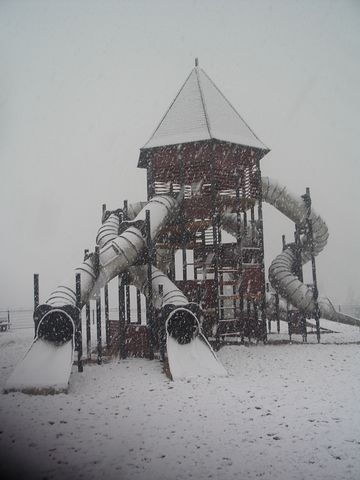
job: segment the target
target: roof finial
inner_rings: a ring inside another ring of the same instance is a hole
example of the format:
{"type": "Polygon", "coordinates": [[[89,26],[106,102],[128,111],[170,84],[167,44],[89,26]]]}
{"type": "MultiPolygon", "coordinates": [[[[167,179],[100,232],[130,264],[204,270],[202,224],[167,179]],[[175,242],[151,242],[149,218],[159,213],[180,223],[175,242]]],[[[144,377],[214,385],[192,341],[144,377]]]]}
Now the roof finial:
{"type": "Polygon", "coordinates": [[[195,67],[198,67],[199,62],[197,56],[195,59],[195,67]]]}

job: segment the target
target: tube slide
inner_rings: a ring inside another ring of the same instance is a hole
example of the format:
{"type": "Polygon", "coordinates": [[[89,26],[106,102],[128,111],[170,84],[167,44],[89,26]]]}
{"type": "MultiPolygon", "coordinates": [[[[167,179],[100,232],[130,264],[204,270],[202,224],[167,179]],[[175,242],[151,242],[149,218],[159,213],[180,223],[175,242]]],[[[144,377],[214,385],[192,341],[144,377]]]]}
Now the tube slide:
{"type": "Polygon", "coordinates": [[[169,196],[157,196],[150,200],[144,209],[143,207],[133,221],[127,222],[124,226],[124,231],[108,242],[100,249],[98,266],[94,255],[90,255],[67,281],[58,286],[52,293],[45,304],[39,306],[34,314],[36,329],[36,336],[28,352],[12,373],[6,383],[5,391],[19,391],[41,393],[67,391],[73,360],[75,344],[74,339],[76,328],[73,318],[77,318],[75,273],[81,273],[81,306],[85,304],[92,295],[114,277],[123,272],[138,260],[146,250],[145,225],[146,210],[150,210],[150,235],[152,240],[156,238],[162,227],[175,212],[183,197],[183,191],[176,198],[169,196]]]}
{"type": "MultiPolygon", "coordinates": [[[[316,308],[312,289],[308,287],[293,274],[293,266],[296,261],[295,252],[289,247],[277,256],[270,265],[269,272],[269,280],[274,289],[294,306],[309,317],[314,316],[316,308]]],[[[308,213],[303,199],[289,192],[286,187],[267,177],[262,177],[262,200],[273,206],[289,219],[301,227],[305,227],[308,213]]],[[[311,209],[309,217],[312,223],[313,235],[313,255],[318,255],[326,245],[329,234],[324,220],[311,209]]],[[[332,321],[351,325],[360,326],[360,320],[336,311],[330,300],[325,297],[318,297],[318,303],[321,317],[332,321]]],[[[236,213],[225,213],[222,218],[222,225],[227,232],[236,237],[238,227],[236,213]]],[[[247,241],[257,235],[256,223],[248,225],[246,229],[240,221],[239,227],[244,246],[247,241]]],[[[311,247],[310,240],[305,233],[301,239],[301,247],[302,251],[301,259],[303,265],[311,259],[311,247]]],[[[272,307],[269,305],[269,314],[272,307]]]]}
{"type": "MultiPolygon", "coordinates": [[[[315,314],[315,304],[312,289],[303,284],[293,273],[293,267],[296,260],[295,253],[292,249],[288,248],[277,256],[270,265],[269,272],[269,280],[274,289],[290,303],[309,317],[315,314]]],[[[262,177],[262,199],[273,206],[292,221],[301,227],[305,227],[308,213],[303,199],[289,192],[286,187],[282,186],[277,182],[267,177],[262,177]]],[[[309,217],[312,223],[313,235],[313,255],[318,255],[326,245],[329,234],[327,227],[322,218],[311,209],[309,217]]],[[[349,325],[360,326],[360,320],[336,311],[330,300],[325,297],[318,297],[318,303],[321,317],[333,321],[349,325]]],[[[236,236],[237,226],[236,214],[225,213],[222,220],[223,226],[231,235],[236,236]]],[[[311,259],[311,247],[310,240],[306,234],[301,237],[302,259],[303,265],[311,259]]],[[[247,239],[257,235],[256,224],[246,228],[240,223],[240,231],[246,244],[247,239]]]]}
{"type": "MultiPolygon", "coordinates": [[[[312,289],[303,284],[292,272],[294,263],[296,262],[295,253],[290,249],[286,249],[277,256],[270,265],[269,272],[269,280],[275,290],[297,308],[310,317],[314,315],[316,306],[315,305],[312,289]]],[[[292,194],[284,187],[267,177],[262,179],[262,188],[263,200],[272,205],[294,222],[301,227],[306,226],[307,209],[302,198],[292,194]]],[[[326,245],[328,237],[328,230],[324,221],[311,208],[309,217],[312,223],[313,235],[313,251],[314,255],[318,255],[326,245]]],[[[360,326],[360,320],[341,313],[336,311],[333,305],[329,299],[325,297],[318,297],[318,303],[321,317],[336,322],[351,325],[360,326]]],[[[302,263],[304,264],[311,259],[311,248],[310,239],[305,235],[301,238],[302,246],[302,263]]]]}

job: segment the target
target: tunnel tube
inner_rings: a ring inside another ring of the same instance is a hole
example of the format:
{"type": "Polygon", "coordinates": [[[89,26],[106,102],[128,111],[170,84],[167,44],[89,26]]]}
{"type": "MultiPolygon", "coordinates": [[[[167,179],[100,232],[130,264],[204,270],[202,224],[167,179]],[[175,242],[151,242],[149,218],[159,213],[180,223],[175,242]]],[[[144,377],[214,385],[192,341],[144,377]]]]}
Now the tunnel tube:
{"type": "MultiPolygon", "coordinates": [[[[262,177],[262,200],[271,205],[300,227],[305,227],[308,217],[312,224],[313,236],[313,253],[315,257],[325,248],[329,235],[327,226],[323,220],[312,208],[309,213],[302,197],[290,193],[288,189],[269,177],[262,177]]],[[[274,289],[294,306],[309,316],[314,315],[316,307],[312,289],[300,281],[297,276],[292,273],[296,259],[295,250],[288,248],[276,257],[272,262],[269,269],[269,280],[274,289]]],[[[349,325],[360,326],[360,320],[336,311],[330,300],[325,297],[319,297],[317,302],[320,310],[321,317],[333,321],[349,325]]],[[[233,213],[225,213],[222,218],[223,228],[236,238],[237,232],[237,215],[233,213]]],[[[301,259],[303,265],[311,259],[311,241],[305,233],[301,238],[301,259]]],[[[258,235],[256,222],[245,227],[240,221],[240,233],[245,244],[253,235],[258,235]]]]}
{"type": "Polygon", "coordinates": [[[150,210],[150,234],[151,240],[155,239],[163,226],[176,211],[183,198],[183,190],[175,198],[169,195],[157,196],[151,199],[132,221],[128,221],[126,230],[115,237],[111,237],[110,230],[114,230],[117,224],[116,215],[111,215],[106,223],[99,229],[98,237],[103,245],[99,253],[99,267],[97,273],[95,254],[90,254],[80,266],[75,270],[74,274],[55,289],[45,303],[54,312],[46,311],[46,317],[42,312],[42,304],[34,314],[37,324],[37,332],[45,336],[46,330],[53,331],[52,323],[58,324],[60,317],[62,321],[62,330],[70,330],[74,328],[74,324],[66,326],[68,315],[60,315],[59,310],[76,306],[76,296],[75,277],[76,273],[81,273],[81,300],[80,307],[86,303],[93,295],[109,281],[117,275],[126,271],[128,267],[137,261],[146,248],[145,222],[146,210],[150,210]]]}
{"type": "MultiPolygon", "coordinates": [[[[152,299],[155,309],[161,310],[162,314],[166,320],[166,326],[167,332],[181,344],[189,343],[200,332],[200,326],[199,317],[201,317],[201,308],[196,304],[189,303],[188,299],[178,287],[158,268],[151,266],[151,277],[152,299]],[[162,296],[159,295],[159,290],[160,284],[162,287],[162,296]]],[[[116,212],[111,214],[100,228],[97,237],[98,246],[102,248],[108,243],[112,241],[116,238],[118,230],[121,226],[120,216],[116,212]]],[[[149,294],[149,288],[148,269],[147,265],[130,266],[128,270],[129,276],[129,282],[133,285],[147,297],[149,294]]]]}

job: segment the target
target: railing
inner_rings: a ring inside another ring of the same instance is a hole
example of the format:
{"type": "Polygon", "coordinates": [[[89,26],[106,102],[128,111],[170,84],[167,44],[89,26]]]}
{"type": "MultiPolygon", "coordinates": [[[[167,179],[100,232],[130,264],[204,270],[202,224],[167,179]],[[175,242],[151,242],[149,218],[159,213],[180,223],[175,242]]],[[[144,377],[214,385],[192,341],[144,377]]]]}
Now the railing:
{"type": "MultiPolygon", "coordinates": [[[[33,313],[33,309],[29,308],[16,308],[12,309],[0,309],[0,325],[8,324],[6,330],[12,330],[34,328],[33,313]]],[[[117,320],[119,317],[119,313],[118,308],[109,308],[109,320],[117,320]]],[[[92,325],[96,325],[96,311],[95,306],[90,309],[90,321],[92,325]]],[[[137,310],[131,306],[130,312],[131,318],[131,322],[136,322],[137,318],[137,310]]],[[[101,313],[102,322],[105,322],[105,310],[103,307],[101,313]]],[[[82,309],[82,320],[84,326],[85,318],[85,308],[82,309]]],[[[142,307],[142,316],[145,320],[145,311],[142,307]]]]}
{"type": "MultiPolygon", "coordinates": [[[[0,325],[7,323],[9,330],[23,329],[30,328],[34,328],[33,315],[33,309],[27,308],[0,309],[0,325]]],[[[360,319],[360,304],[340,304],[334,305],[337,311],[353,316],[360,319]]],[[[112,320],[118,320],[118,308],[109,308],[109,318],[112,320]]],[[[95,308],[91,308],[91,324],[96,325],[96,312],[95,308]]],[[[131,308],[131,321],[136,323],[136,309],[131,308]]],[[[102,310],[101,315],[103,323],[105,320],[105,312],[103,308],[102,310]]],[[[85,317],[85,307],[82,311],[82,320],[84,323],[85,317]]],[[[145,311],[141,313],[144,319],[145,311]]]]}

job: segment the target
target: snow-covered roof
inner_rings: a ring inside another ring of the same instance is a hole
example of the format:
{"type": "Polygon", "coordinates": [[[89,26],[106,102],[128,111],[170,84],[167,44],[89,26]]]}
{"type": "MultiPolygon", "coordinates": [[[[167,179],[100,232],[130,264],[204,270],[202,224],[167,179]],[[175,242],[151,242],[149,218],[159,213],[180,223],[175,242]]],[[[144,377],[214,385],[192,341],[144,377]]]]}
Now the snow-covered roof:
{"type": "Polygon", "coordinates": [[[231,104],[201,67],[195,66],[187,78],[154,132],[142,149],[213,139],[225,141],[241,145],[253,147],[265,150],[270,150],[260,140],[250,128],[231,104]]]}

